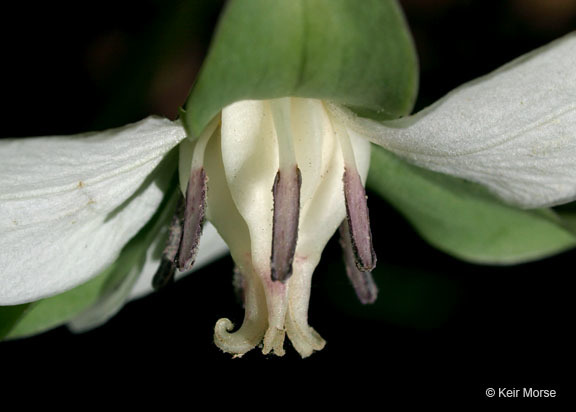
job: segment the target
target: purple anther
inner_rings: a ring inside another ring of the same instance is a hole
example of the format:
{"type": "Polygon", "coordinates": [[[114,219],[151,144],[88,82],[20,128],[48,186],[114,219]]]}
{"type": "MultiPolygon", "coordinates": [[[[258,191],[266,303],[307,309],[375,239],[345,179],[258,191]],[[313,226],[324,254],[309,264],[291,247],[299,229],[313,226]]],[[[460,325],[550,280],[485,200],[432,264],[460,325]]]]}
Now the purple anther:
{"type": "Polygon", "coordinates": [[[185,205],[183,197],[180,197],[177,204],[169,229],[169,234],[165,248],[163,251],[160,265],[152,280],[152,286],[154,290],[158,290],[164,287],[173,281],[176,270],[176,265],[175,261],[182,236],[182,224],[184,213],[184,205],[185,205]]]}
{"type": "Polygon", "coordinates": [[[184,213],[184,221],[180,246],[178,252],[177,264],[180,271],[188,271],[194,264],[202,231],[202,227],[205,214],[205,210],[207,186],[207,178],[203,167],[191,171],[186,194],[186,201],[184,213]]]}
{"type": "Polygon", "coordinates": [[[372,303],[377,299],[378,289],[373,279],[371,272],[359,270],[356,263],[355,254],[354,255],[347,218],[345,219],[340,227],[340,242],[343,252],[347,275],[350,280],[358,298],[362,304],[368,304],[372,303]]]}
{"type": "Polygon", "coordinates": [[[273,228],[272,243],[271,266],[271,278],[275,281],[285,282],[292,275],[292,266],[297,242],[299,221],[300,205],[301,172],[295,164],[294,167],[288,168],[277,172],[273,187],[274,208],[273,215],[273,228]]]}
{"type": "Polygon", "coordinates": [[[376,266],[376,256],[373,248],[366,194],[360,176],[356,170],[345,167],[344,176],[343,176],[345,200],[347,213],[347,220],[352,248],[358,270],[365,272],[370,271],[376,266]]]}

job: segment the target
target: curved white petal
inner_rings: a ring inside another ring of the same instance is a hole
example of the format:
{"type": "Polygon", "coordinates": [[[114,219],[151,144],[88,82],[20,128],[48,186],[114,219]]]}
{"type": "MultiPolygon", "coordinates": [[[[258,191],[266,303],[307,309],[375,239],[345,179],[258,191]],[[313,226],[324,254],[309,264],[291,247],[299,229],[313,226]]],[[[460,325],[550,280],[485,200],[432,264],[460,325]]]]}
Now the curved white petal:
{"type": "Polygon", "coordinates": [[[573,33],[518,59],[490,74],[456,89],[430,107],[411,117],[383,124],[368,120],[349,117],[347,125],[352,130],[391,151],[420,166],[480,183],[486,186],[505,201],[524,208],[534,208],[554,205],[574,200],[576,195],[576,35],[573,33]]]}
{"type": "Polygon", "coordinates": [[[114,261],[122,248],[152,216],[160,204],[174,165],[166,165],[167,169],[152,175],[164,156],[186,136],[181,125],[156,117],[151,117],[139,122],[107,131],[69,136],[46,137],[6,140],[0,142],[0,305],[20,304],[60,293],[90,279],[114,261]]]}

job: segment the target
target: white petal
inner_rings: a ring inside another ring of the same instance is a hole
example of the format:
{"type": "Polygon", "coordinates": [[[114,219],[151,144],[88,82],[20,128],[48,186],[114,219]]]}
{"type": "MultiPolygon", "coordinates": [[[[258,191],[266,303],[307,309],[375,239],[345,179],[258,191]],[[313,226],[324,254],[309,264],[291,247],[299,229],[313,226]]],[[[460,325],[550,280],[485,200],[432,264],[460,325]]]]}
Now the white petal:
{"type": "Polygon", "coordinates": [[[371,120],[359,119],[347,123],[351,129],[389,150],[420,166],[480,183],[511,204],[527,208],[549,206],[574,200],[576,195],[576,35],[573,33],[514,61],[491,74],[456,89],[430,107],[411,117],[387,123],[387,127],[371,120]]]}
{"type": "Polygon", "coordinates": [[[174,165],[167,165],[150,177],[162,159],[186,135],[182,127],[165,119],[151,117],[137,123],[107,131],[77,135],[6,140],[0,142],[0,305],[10,305],[32,301],[60,293],[86,281],[97,274],[116,259],[121,249],[152,216],[160,204],[174,165]]]}

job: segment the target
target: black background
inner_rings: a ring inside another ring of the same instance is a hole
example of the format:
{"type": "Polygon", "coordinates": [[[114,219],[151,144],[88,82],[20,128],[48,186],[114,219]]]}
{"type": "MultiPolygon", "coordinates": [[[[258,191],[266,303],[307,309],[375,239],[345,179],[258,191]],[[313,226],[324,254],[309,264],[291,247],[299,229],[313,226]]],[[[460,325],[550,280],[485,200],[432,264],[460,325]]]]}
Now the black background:
{"type": "MultiPolygon", "coordinates": [[[[466,399],[487,401],[484,392],[487,387],[533,387],[557,390],[564,399],[573,395],[566,373],[572,368],[572,282],[575,252],[516,267],[490,267],[465,264],[432,248],[386,202],[373,195],[369,199],[376,250],[383,269],[374,274],[381,291],[379,302],[370,308],[358,304],[341,267],[338,242],[330,242],[313,280],[309,322],[328,341],[325,349],[302,361],[288,342],[286,357],[263,356],[257,349],[234,361],[211,343],[214,322],[224,316],[239,323],[244,315],[231,286],[233,262],[227,257],[159,293],[131,303],[105,326],[77,336],[62,327],[30,339],[0,343],[0,362],[14,361],[26,369],[48,362],[62,367],[86,365],[85,370],[119,371],[127,376],[136,367],[161,388],[172,387],[170,381],[192,379],[205,364],[213,371],[235,371],[221,380],[202,379],[210,384],[238,387],[249,370],[267,370],[252,382],[279,390],[295,386],[318,388],[329,379],[350,386],[350,393],[359,401],[392,395],[388,381],[414,397],[432,390],[443,399],[465,394],[466,399]],[[286,370],[288,364],[292,372],[307,371],[292,379],[286,370]]],[[[207,47],[221,1],[191,1],[187,7],[175,1],[148,1],[38,4],[11,3],[3,10],[0,40],[2,57],[0,137],[13,137],[72,133],[123,124],[155,112],[174,118],[177,107],[183,103],[207,47]],[[189,23],[177,27],[173,38],[158,40],[162,25],[174,15],[186,15],[189,23]]],[[[402,2],[418,48],[421,68],[420,93],[416,109],[426,106],[453,88],[574,29],[576,12],[569,4],[558,14],[536,8],[547,1],[408,1],[402,2]]]]}

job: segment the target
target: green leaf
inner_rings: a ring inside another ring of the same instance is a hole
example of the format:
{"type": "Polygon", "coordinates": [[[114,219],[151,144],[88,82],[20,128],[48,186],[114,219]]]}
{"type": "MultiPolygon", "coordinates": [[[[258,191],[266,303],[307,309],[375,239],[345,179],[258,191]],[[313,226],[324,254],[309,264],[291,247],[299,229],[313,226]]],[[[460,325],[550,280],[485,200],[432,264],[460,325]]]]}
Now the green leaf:
{"type": "Polygon", "coordinates": [[[523,210],[505,205],[494,198],[479,185],[448,176],[432,172],[410,165],[383,149],[373,145],[372,150],[372,161],[367,186],[388,201],[403,214],[425,240],[439,249],[460,259],[476,263],[493,264],[514,264],[542,258],[564,251],[576,245],[576,238],[565,223],[551,209],[523,210]]]}
{"type": "Polygon", "coordinates": [[[224,10],[208,55],[185,107],[183,119],[190,135],[198,135],[211,118],[227,105],[244,99],[264,99],[291,96],[327,99],[347,105],[363,116],[381,119],[392,119],[408,113],[413,105],[417,88],[417,58],[411,37],[401,10],[395,0],[362,0],[361,4],[356,0],[232,0],[224,10]]]}

